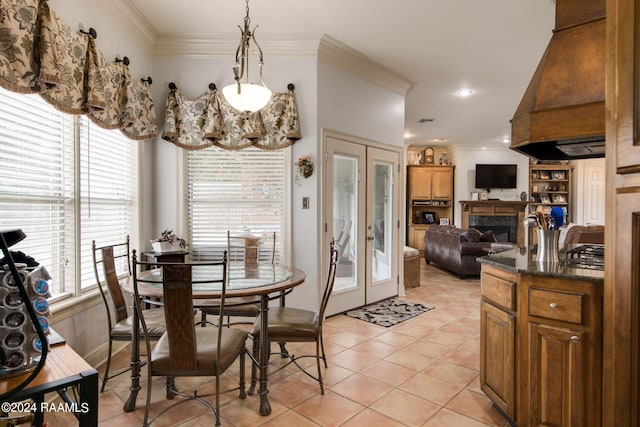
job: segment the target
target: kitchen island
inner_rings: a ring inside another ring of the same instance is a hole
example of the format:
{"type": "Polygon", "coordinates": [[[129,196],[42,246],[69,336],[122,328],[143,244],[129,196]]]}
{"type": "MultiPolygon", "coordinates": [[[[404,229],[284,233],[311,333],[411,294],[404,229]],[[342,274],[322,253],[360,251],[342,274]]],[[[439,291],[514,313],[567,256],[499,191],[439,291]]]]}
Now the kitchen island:
{"type": "Polygon", "coordinates": [[[535,426],[601,426],[602,313],[604,272],[599,265],[591,266],[588,260],[578,265],[563,260],[559,263],[540,263],[535,260],[535,247],[515,249],[486,256],[478,259],[481,264],[481,346],[480,375],[481,388],[511,423],[520,427],[535,426]]]}

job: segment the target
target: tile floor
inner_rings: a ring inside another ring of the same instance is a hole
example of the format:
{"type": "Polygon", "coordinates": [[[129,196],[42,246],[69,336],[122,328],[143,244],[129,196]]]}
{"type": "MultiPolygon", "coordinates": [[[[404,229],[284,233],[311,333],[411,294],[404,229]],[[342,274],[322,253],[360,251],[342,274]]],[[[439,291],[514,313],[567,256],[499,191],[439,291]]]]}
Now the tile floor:
{"type": "MultiPolygon", "coordinates": [[[[421,262],[421,287],[407,290],[405,299],[436,307],[431,311],[389,328],[381,327],[342,315],[331,317],[325,322],[325,340],[329,366],[324,372],[326,393],[320,396],[318,385],[291,366],[270,377],[269,392],[272,413],[265,418],[258,414],[259,399],[256,394],[240,401],[235,393],[223,395],[221,412],[223,426],[345,426],[387,426],[462,427],[509,426],[479,388],[479,279],[462,279],[421,262]]],[[[127,426],[141,425],[146,395],[146,371],[142,372],[143,387],[139,395],[135,413],[122,413],[123,402],[128,396],[128,377],[124,375],[108,382],[106,391],[99,396],[99,411],[100,425],[127,426]]],[[[198,426],[213,425],[214,417],[201,403],[188,402],[163,415],[153,426],[198,426]]],[[[179,387],[184,390],[196,388],[200,394],[211,390],[210,380],[178,380],[179,387]]],[[[152,395],[152,414],[166,405],[162,379],[157,379],[158,383],[152,395]]],[[[117,354],[114,365],[127,367],[129,350],[117,354]]],[[[223,375],[226,384],[237,383],[237,369],[223,375]]],[[[49,420],[48,426],[71,424],[64,420],[49,420]]],[[[288,345],[290,350],[298,354],[308,347],[288,345]]],[[[276,366],[280,361],[274,357],[272,361],[276,366]]]]}

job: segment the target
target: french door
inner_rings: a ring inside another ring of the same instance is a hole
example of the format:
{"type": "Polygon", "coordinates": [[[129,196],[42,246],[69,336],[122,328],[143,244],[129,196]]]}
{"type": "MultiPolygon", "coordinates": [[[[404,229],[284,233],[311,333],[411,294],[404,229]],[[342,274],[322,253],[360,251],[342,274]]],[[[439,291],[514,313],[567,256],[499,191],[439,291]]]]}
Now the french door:
{"type": "Polygon", "coordinates": [[[325,139],[326,163],[325,186],[325,215],[327,239],[334,238],[338,247],[338,262],[334,289],[326,314],[335,314],[398,294],[399,214],[398,184],[399,180],[399,153],[393,151],[344,140],[328,135],[325,139]]]}

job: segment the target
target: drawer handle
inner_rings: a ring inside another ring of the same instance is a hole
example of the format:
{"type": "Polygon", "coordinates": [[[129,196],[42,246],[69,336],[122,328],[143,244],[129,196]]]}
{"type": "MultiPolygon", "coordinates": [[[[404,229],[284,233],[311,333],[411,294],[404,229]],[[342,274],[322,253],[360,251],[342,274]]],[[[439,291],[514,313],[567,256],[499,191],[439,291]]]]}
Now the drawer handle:
{"type": "Polygon", "coordinates": [[[550,306],[549,307],[554,310],[558,308],[558,305],[556,303],[552,303],[548,305],[550,306]]]}
{"type": "Polygon", "coordinates": [[[570,340],[575,343],[581,342],[580,341],[580,337],[576,336],[571,336],[570,340]]]}

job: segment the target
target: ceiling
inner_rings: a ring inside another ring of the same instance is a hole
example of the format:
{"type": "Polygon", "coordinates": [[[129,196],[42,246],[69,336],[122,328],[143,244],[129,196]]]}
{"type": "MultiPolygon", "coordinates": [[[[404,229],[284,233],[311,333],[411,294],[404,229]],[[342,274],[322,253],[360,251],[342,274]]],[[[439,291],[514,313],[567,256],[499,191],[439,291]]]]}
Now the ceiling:
{"type": "MultiPolygon", "coordinates": [[[[504,138],[510,135],[509,123],[551,36],[554,23],[555,6],[552,0],[250,0],[251,26],[259,25],[256,35],[258,42],[269,37],[306,37],[327,34],[399,74],[413,83],[406,96],[405,129],[406,145],[469,145],[483,147],[502,146],[504,138]],[[455,95],[461,89],[471,89],[472,95],[465,98],[455,95]],[[419,124],[420,119],[434,120],[419,124]]],[[[124,0],[155,37],[177,36],[183,34],[197,34],[201,37],[233,37],[239,40],[239,28],[245,14],[245,1],[239,0],[124,0]]],[[[265,75],[268,69],[269,57],[265,50],[265,75]]]]}

